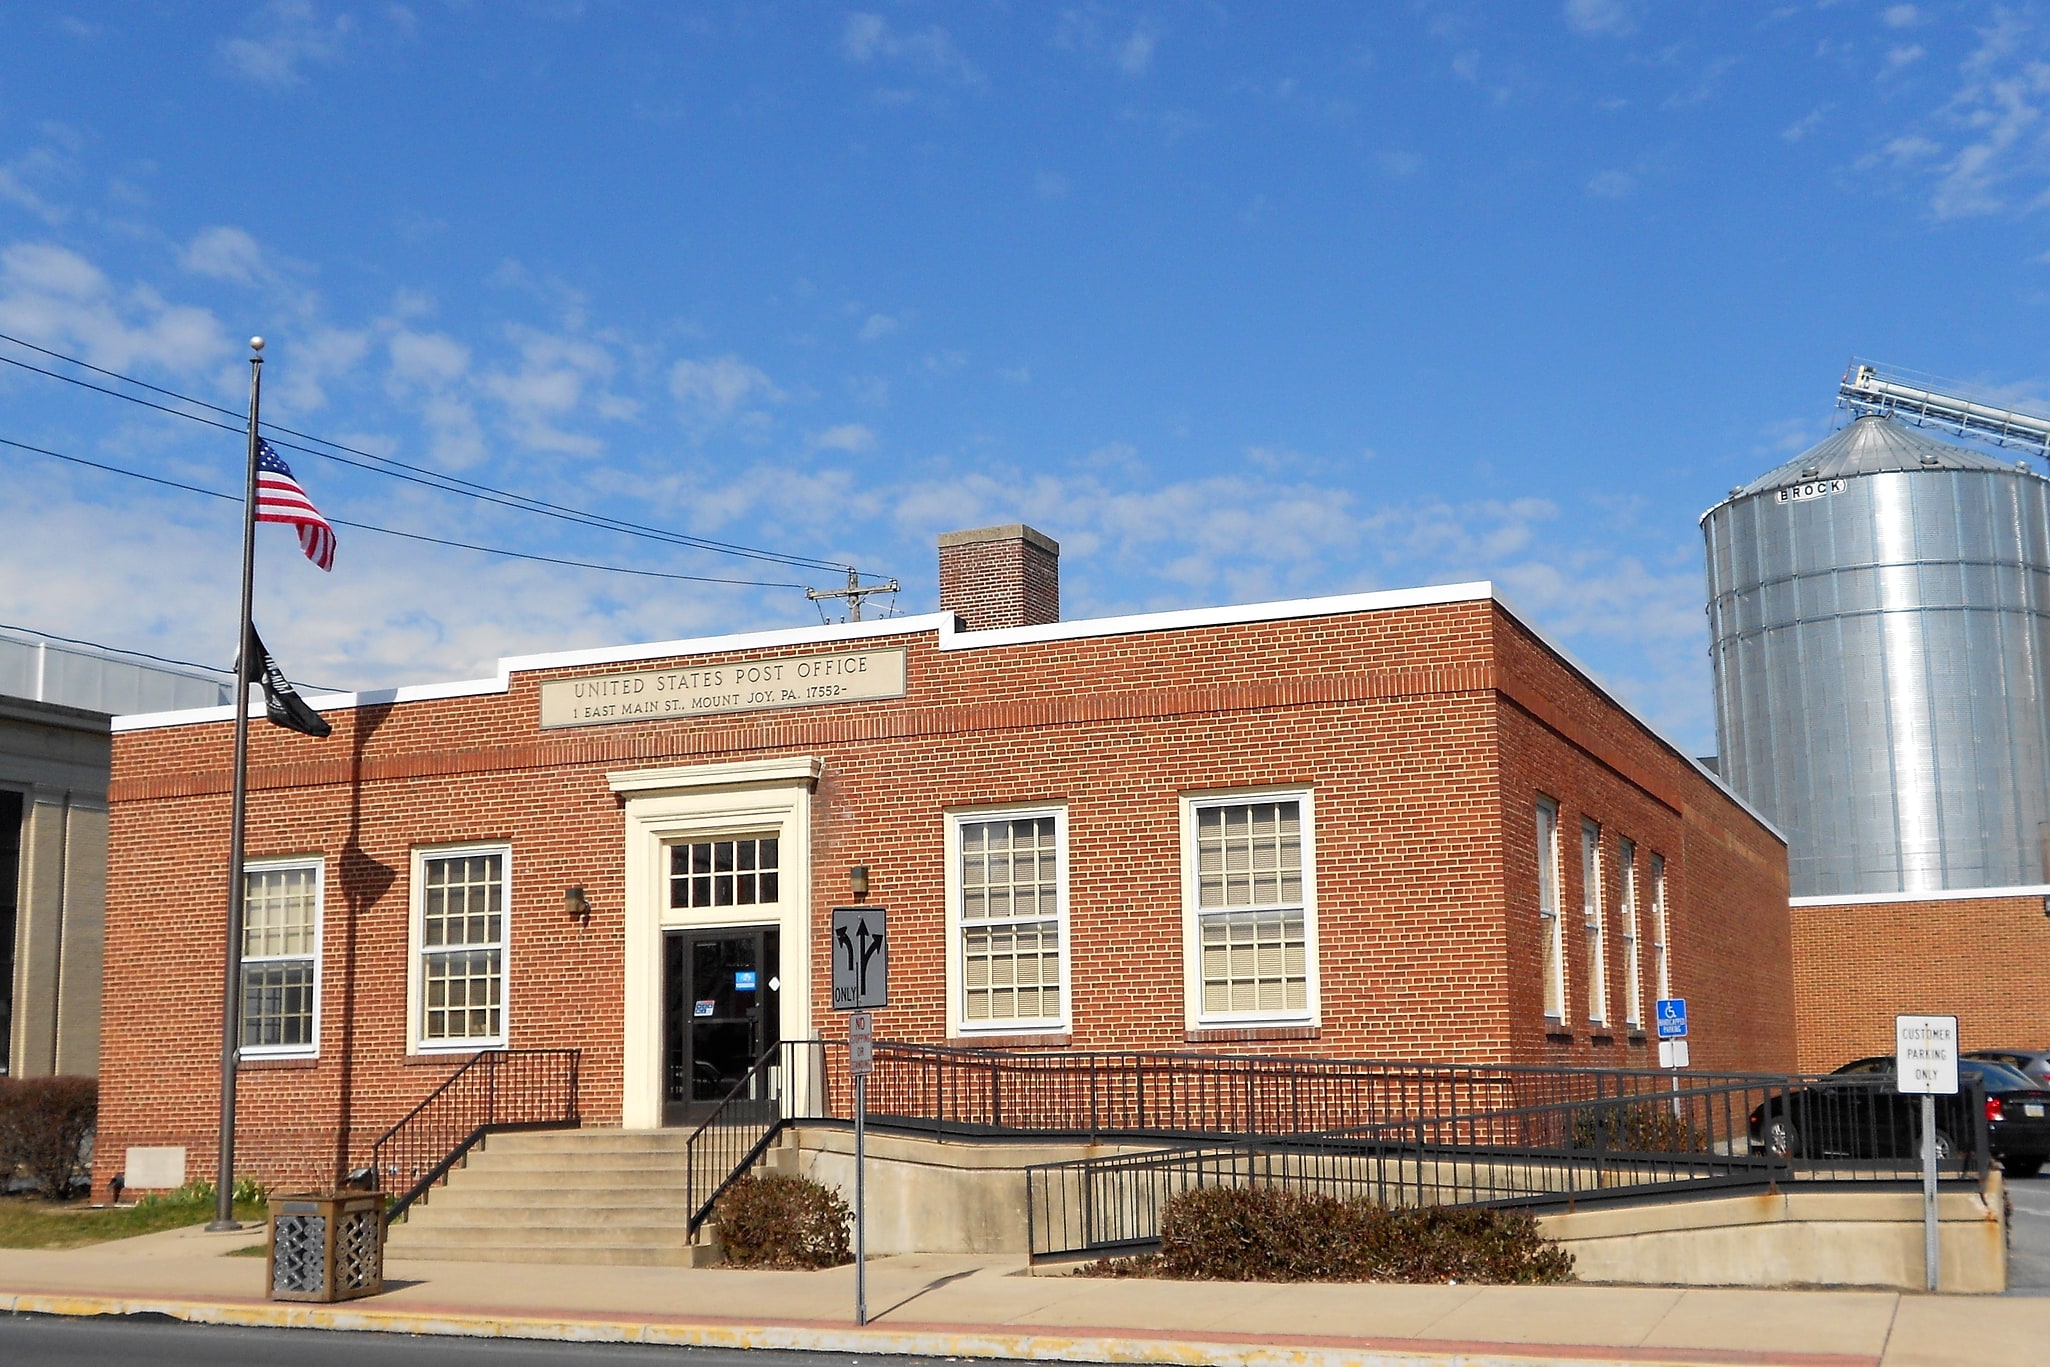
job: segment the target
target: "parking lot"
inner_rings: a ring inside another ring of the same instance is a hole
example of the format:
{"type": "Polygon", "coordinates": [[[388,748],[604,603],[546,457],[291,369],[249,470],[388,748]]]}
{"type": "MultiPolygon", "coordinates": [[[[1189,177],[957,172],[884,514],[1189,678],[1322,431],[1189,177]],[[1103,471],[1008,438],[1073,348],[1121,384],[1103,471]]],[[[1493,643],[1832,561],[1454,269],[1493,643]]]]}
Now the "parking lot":
{"type": "Polygon", "coordinates": [[[2050,1296],[2050,1176],[2010,1180],[2007,1187],[2012,1203],[2010,1242],[2009,1294],[2050,1296]]]}

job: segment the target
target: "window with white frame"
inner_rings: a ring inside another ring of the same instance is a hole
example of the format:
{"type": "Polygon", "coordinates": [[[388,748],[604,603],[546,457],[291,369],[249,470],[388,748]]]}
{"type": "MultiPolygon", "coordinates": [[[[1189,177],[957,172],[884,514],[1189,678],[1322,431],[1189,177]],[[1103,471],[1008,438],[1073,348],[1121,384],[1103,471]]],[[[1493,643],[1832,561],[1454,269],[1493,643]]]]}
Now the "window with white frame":
{"type": "Polygon", "coordinates": [[[1670,967],[1670,933],[1668,915],[1666,870],[1664,857],[1654,852],[1648,859],[1649,869],[1655,978],[1658,998],[1667,999],[1673,996],[1670,967]]]}
{"type": "Polygon", "coordinates": [[[1635,842],[1627,838],[1618,838],[1618,854],[1620,902],[1619,941],[1625,964],[1625,1023],[1633,1029],[1641,1029],[1643,1022],[1642,984],[1639,957],[1639,924],[1637,854],[1635,842]]]}
{"type": "Polygon", "coordinates": [[[322,863],[317,859],[246,864],[244,870],[244,917],[240,985],[240,1054],[245,1057],[310,1056],[318,1052],[318,1028],[320,932],[322,915],[322,863]]]}
{"type": "Polygon", "coordinates": [[[504,998],[509,847],[495,846],[416,851],[414,884],[416,891],[415,1028],[418,1047],[425,1049],[489,1047],[505,1042],[504,998]]]}
{"type": "Polygon", "coordinates": [[[1605,955],[1605,930],[1602,897],[1602,875],[1600,845],[1601,827],[1591,819],[1582,822],[1582,865],[1583,917],[1588,980],[1587,1015],[1590,1022],[1603,1024],[1607,1020],[1608,1002],[1605,955]]]}
{"type": "Polygon", "coordinates": [[[1561,892],[1558,803],[1541,795],[1536,802],[1540,960],[1545,1015],[1555,1020],[1564,1020],[1566,995],[1561,912],[1561,892]]]}
{"type": "Polygon", "coordinates": [[[1065,814],[1058,809],[952,815],[949,819],[950,964],[954,971],[953,1022],[962,1031],[1066,1029],[1066,925],[1065,814]]]}
{"type": "Polygon", "coordinates": [[[1302,1022],[1313,1018],[1317,1001],[1313,865],[1308,792],[1185,798],[1185,904],[1188,909],[1189,969],[1195,1023],[1302,1022]]]}

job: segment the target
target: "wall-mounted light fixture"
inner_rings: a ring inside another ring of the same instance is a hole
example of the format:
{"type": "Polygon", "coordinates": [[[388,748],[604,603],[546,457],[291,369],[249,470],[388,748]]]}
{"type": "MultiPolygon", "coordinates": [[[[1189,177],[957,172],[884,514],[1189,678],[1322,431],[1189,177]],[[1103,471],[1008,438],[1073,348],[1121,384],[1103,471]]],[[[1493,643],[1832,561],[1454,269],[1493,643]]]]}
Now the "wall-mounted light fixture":
{"type": "Polygon", "coordinates": [[[864,899],[869,891],[869,869],[865,866],[851,866],[848,871],[850,888],[853,898],[857,901],[864,899]]]}
{"type": "Polygon", "coordinates": [[[571,886],[566,888],[563,897],[565,911],[571,917],[587,922],[591,914],[591,905],[582,886],[571,886]]]}

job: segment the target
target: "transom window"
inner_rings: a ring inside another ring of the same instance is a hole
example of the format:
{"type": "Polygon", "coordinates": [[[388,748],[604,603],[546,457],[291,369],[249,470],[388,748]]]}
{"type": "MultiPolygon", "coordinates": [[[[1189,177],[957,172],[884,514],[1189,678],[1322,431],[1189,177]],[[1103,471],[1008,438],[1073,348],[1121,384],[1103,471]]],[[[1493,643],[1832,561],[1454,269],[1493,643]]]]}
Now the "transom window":
{"type": "Polygon", "coordinates": [[[1063,966],[1064,912],[1060,813],[1035,813],[990,819],[960,818],[957,822],[958,859],[955,882],[960,1024],[967,1029],[1025,1024],[1056,1025],[1063,1020],[1063,966]]]}
{"type": "Polygon", "coordinates": [[[500,850],[423,854],[419,860],[420,910],[420,1001],[419,1038],[423,1045],[503,1043],[505,914],[508,853],[500,850]]]}
{"type": "Polygon", "coordinates": [[[1196,804],[1195,811],[1195,888],[1199,1015],[1203,1018],[1301,1016],[1310,1009],[1310,962],[1308,920],[1305,901],[1303,807],[1300,799],[1196,804]]]}
{"type": "Polygon", "coordinates": [[[244,923],[242,952],[240,1046],[245,1055],[310,1054],[316,1052],[321,904],[321,864],[314,862],[246,867],[244,873],[244,923]]]}
{"type": "Polygon", "coordinates": [[[675,909],[773,904],[780,900],[779,839],[774,836],[749,836],[670,845],[670,906],[675,909]]]}

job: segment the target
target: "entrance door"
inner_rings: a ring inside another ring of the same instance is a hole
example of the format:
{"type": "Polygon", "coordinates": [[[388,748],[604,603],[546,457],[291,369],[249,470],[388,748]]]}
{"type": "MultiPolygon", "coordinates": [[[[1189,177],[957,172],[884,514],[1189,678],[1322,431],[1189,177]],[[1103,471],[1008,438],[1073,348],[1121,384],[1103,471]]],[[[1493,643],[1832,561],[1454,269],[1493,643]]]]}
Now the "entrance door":
{"type": "MultiPolygon", "coordinates": [[[[779,930],[773,926],[736,929],[670,931],[665,936],[664,1011],[665,1048],[663,1124],[673,1126],[699,1123],[748,1076],[751,1066],[780,1041],[779,930]]],[[[748,1094],[751,1100],[773,1099],[777,1077],[758,1078],[748,1094]]]]}

